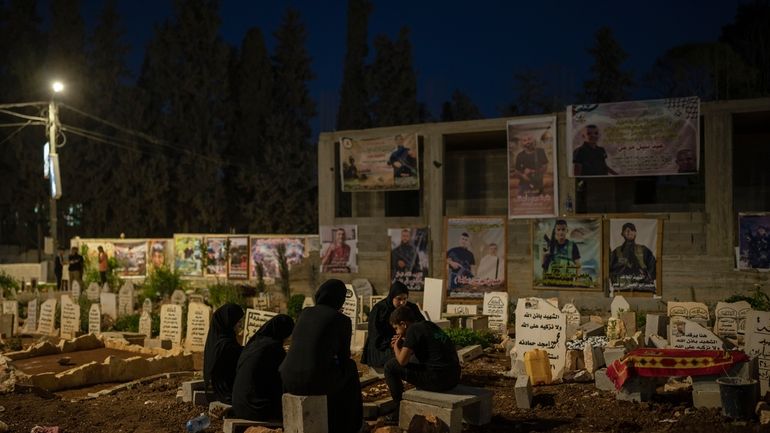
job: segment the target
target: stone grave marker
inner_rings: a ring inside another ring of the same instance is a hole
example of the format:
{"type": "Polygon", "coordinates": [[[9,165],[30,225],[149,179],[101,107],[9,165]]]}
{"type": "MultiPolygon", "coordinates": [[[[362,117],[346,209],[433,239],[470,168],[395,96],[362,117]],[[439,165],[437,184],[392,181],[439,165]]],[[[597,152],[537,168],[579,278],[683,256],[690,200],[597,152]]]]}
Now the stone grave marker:
{"type": "Polygon", "coordinates": [[[19,308],[18,301],[12,300],[3,300],[2,303],[2,310],[3,314],[9,314],[13,316],[12,334],[17,334],[18,332],[19,308]]]}
{"type": "Polygon", "coordinates": [[[445,291],[443,285],[443,280],[432,278],[425,278],[424,288],[423,305],[424,310],[431,316],[428,319],[432,321],[437,321],[442,319],[442,313],[444,310],[445,291]]]}
{"type": "Polygon", "coordinates": [[[308,296],[306,296],[303,302],[302,309],[308,308],[316,305],[312,297],[308,296]]]}
{"type": "Polygon", "coordinates": [[[619,318],[620,313],[623,312],[632,311],[629,303],[623,296],[619,295],[615,295],[611,303],[611,317],[619,318]]]}
{"type": "Polygon", "coordinates": [[[62,295],[61,298],[60,323],[60,336],[64,339],[74,339],[80,329],[80,305],[73,302],[69,295],[62,295]]]}
{"type": "Polygon", "coordinates": [[[736,337],[739,335],[744,335],[745,329],[746,315],[751,309],[751,305],[745,301],[733,302],[735,303],[718,302],[715,311],[715,315],[714,332],[721,337],[736,337]]]}
{"type": "Polygon", "coordinates": [[[38,324],[37,333],[47,335],[53,335],[55,330],[55,316],[57,301],[54,297],[54,299],[48,299],[42,303],[40,311],[38,324]]]}
{"type": "Polygon", "coordinates": [[[770,389],[770,312],[749,310],[746,315],[745,330],[745,351],[748,355],[753,356],[758,358],[758,373],[760,385],[760,395],[764,397],[770,389]]]}
{"type": "Polygon", "coordinates": [[[117,311],[117,297],[115,293],[106,293],[102,292],[104,293],[100,293],[100,301],[101,307],[103,314],[110,316],[114,320],[118,318],[117,311]]]}
{"type": "Polygon", "coordinates": [[[250,338],[258,331],[261,326],[273,317],[275,317],[278,313],[262,310],[250,309],[247,309],[244,317],[243,338],[243,345],[245,346],[250,338]]]}
{"type": "Polygon", "coordinates": [[[353,333],[355,333],[357,322],[359,305],[358,301],[358,297],[355,292],[352,285],[346,283],[346,298],[342,308],[342,312],[351,319],[353,333]]]}
{"type": "Polygon", "coordinates": [[[570,303],[566,303],[561,309],[562,313],[564,313],[566,321],[566,327],[567,337],[570,338],[574,336],[581,324],[580,321],[580,313],[574,304],[570,303]]]}
{"type": "Polygon", "coordinates": [[[698,302],[679,302],[673,301],[667,303],[667,315],[671,318],[678,316],[699,323],[704,326],[706,326],[710,318],[708,306],[706,304],[698,302]]]}
{"type": "Polygon", "coordinates": [[[478,305],[474,304],[447,304],[447,314],[462,314],[473,315],[478,314],[478,305]]]}
{"type": "Polygon", "coordinates": [[[120,317],[134,314],[134,286],[130,281],[126,281],[120,289],[118,295],[118,308],[117,315],[120,317]]]}
{"type": "Polygon", "coordinates": [[[258,294],[253,300],[253,305],[254,309],[261,310],[268,310],[270,307],[270,294],[267,292],[263,292],[258,294]]]}
{"type": "Polygon", "coordinates": [[[142,305],[142,313],[146,312],[146,313],[150,314],[152,313],[152,309],[153,307],[152,302],[149,298],[145,298],[142,305]]]}
{"type": "Polygon", "coordinates": [[[199,303],[203,304],[204,302],[204,298],[202,295],[198,294],[190,294],[188,297],[188,304],[193,303],[199,303]]]}
{"type": "Polygon", "coordinates": [[[710,350],[723,350],[723,342],[716,335],[706,328],[695,322],[681,317],[675,317],[671,319],[669,344],[672,348],[681,349],[710,350]]]}
{"type": "Polygon", "coordinates": [[[101,291],[98,284],[95,282],[91,282],[93,283],[90,283],[86,291],[86,295],[88,299],[89,300],[93,302],[99,302],[100,298],[100,295],[101,291]]]}
{"type": "Polygon", "coordinates": [[[531,350],[538,349],[547,351],[554,380],[561,378],[565,369],[566,355],[566,317],[558,308],[543,298],[520,298],[517,303],[516,312],[516,349],[517,359],[523,360],[525,353],[531,350]]]}
{"type": "Polygon", "coordinates": [[[165,304],[161,306],[160,325],[160,331],[159,340],[169,340],[176,344],[180,344],[182,336],[182,306],[175,304],[165,304]]]}
{"type": "Polygon", "coordinates": [[[185,304],[187,301],[187,297],[185,293],[181,290],[177,288],[172,294],[170,299],[171,303],[177,305],[181,306],[185,304]]]}
{"type": "Polygon", "coordinates": [[[75,300],[79,300],[81,293],[81,288],[80,284],[77,280],[73,280],[71,286],[71,291],[72,299],[75,300]]]}
{"type": "Polygon", "coordinates": [[[100,304],[91,304],[89,312],[89,323],[88,327],[89,333],[92,333],[98,335],[101,333],[101,311],[100,304]]]}
{"type": "Polygon", "coordinates": [[[36,298],[27,303],[27,317],[24,323],[24,331],[31,333],[36,332],[37,328],[37,319],[38,321],[37,306],[38,302],[36,298]]]}
{"type": "Polygon", "coordinates": [[[388,296],[380,295],[373,295],[369,297],[369,310],[371,311],[376,304],[380,301],[386,298],[388,296]]]}
{"type": "Polygon", "coordinates": [[[484,294],[483,309],[483,314],[490,316],[488,319],[489,328],[501,334],[507,334],[508,312],[508,292],[491,292],[484,294]]]}
{"type": "Polygon", "coordinates": [[[144,335],[148,338],[152,338],[152,321],[150,313],[146,311],[143,311],[140,318],[139,323],[139,333],[144,335]]]}
{"type": "Polygon", "coordinates": [[[194,352],[202,352],[204,349],[210,325],[211,307],[199,302],[193,302],[188,305],[187,321],[186,344],[187,350],[194,352]]]}

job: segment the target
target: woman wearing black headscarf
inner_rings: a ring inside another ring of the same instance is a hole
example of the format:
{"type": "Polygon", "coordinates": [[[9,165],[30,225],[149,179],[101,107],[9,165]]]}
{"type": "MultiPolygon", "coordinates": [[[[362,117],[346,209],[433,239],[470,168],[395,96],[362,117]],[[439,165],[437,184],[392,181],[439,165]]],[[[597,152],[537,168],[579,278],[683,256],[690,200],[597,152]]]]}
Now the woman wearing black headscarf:
{"type": "Polygon", "coordinates": [[[284,340],[290,336],[294,327],[294,322],[291,317],[284,314],[279,314],[268,321],[252,336],[244,348],[238,361],[232,395],[232,404],[235,415],[239,418],[257,421],[264,420],[282,420],[282,396],[283,390],[278,368],[286,356],[283,346],[284,340]]]}
{"type": "Polygon", "coordinates": [[[336,433],[356,433],[361,429],[363,418],[362,399],[356,364],[350,357],[350,346],[352,334],[351,320],[340,311],[345,300],[347,290],[342,280],[330,279],[321,285],[315,295],[315,306],[303,310],[298,319],[292,337],[292,342],[286,358],[279,368],[285,391],[297,395],[327,395],[328,431],[336,433]]]}
{"type": "Polygon", "coordinates": [[[409,292],[407,286],[401,282],[397,281],[392,284],[388,296],[374,305],[369,315],[367,337],[361,359],[362,363],[371,367],[382,368],[388,360],[395,356],[391,347],[391,340],[395,332],[389,321],[391,313],[400,306],[405,305],[411,310],[417,322],[425,320],[418,307],[413,303],[407,301],[409,292]]]}
{"type": "Polygon", "coordinates": [[[214,312],[204,349],[204,366],[203,373],[206,390],[213,400],[230,403],[237,362],[242,350],[241,345],[237,342],[236,331],[236,326],[244,315],[243,309],[238,305],[230,303],[222,306],[214,312]]]}

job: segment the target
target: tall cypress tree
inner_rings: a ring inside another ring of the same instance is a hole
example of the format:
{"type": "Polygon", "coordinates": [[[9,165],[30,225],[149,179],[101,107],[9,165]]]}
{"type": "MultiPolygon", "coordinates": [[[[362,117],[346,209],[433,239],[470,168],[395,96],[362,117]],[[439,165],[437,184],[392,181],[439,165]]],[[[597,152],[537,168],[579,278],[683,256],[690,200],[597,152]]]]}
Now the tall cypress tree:
{"type": "Polygon", "coordinates": [[[751,92],[753,96],[765,96],[770,94],[770,0],[754,0],[738,5],[734,22],[723,27],[720,40],[730,45],[736,52],[742,56],[746,64],[756,69],[757,75],[751,82],[753,88],[751,92]]]}
{"type": "Polygon", "coordinates": [[[368,53],[367,39],[368,17],[372,10],[372,4],[370,0],[348,0],[347,38],[347,49],[340,95],[340,102],[337,119],[337,130],[369,128],[371,120],[368,111],[368,96],[366,86],[365,67],[364,63],[368,53]]]}
{"type": "Polygon", "coordinates": [[[478,119],[482,118],[481,112],[476,104],[472,101],[470,97],[458,89],[455,89],[451,96],[451,100],[443,103],[442,106],[441,121],[457,121],[478,119]]]}
{"type": "Polygon", "coordinates": [[[628,55],[613,35],[612,30],[608,27],[602,27],[595,34],[594,45],[586,51],[594,58],[594,63],[590,68],[592,77],[584,82],[584,93],[582,97],[584,103],[597,103],[619,101],[628,99],[633,83],[632,73],[622,70],[622,64],[627,60],[628,55]]]}
{"type": "Polygon", "coordinates": [[[370,69],[369,81],[372,98],[372,108],[373,126],[388,126],[418,123],[420,119],[420,111],[417,99],[417,90],[416,75],[413,68],[411,48],[408,28],[403,27],[395,41],[391,41],[386,35],[380,35],[375,39],[374,44],[376,52],[374,61],[370,69]]]}

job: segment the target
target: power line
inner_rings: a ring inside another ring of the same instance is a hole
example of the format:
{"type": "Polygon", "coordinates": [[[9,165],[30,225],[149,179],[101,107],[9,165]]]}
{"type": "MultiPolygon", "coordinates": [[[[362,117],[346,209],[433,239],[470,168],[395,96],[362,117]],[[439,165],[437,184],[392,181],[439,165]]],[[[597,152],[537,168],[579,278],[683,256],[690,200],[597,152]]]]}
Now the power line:
{"type": "MultiPolygon", "coordinates": [[[[21,124],[21,126],[10,134],[3,140],[0,142],[0,146],[6,142],[22,130],[27,126],[33,123],[31,122],[33,121],[28,121],[28,122],[21,124]]],[[[0,127],[11,126],[11,125],[18,126],[18,124],[7,124],[5,125],[0,125],[0,127]]]]}

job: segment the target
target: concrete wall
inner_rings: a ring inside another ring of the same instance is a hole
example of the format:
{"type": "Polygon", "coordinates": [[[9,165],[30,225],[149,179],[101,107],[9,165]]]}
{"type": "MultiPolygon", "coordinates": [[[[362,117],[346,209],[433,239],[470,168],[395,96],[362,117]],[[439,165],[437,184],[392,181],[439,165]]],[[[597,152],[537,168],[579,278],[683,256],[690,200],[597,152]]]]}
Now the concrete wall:
{"type": "MultiPolygon", "coordinates": [[[[459,198],[455,193],[451,200],[445,200],[445,176],[462,176],[469,172],[493,182],[507,182],[505,155],[497,150],[453,151],[449,162],[453,171],[447,170],[447,148],[458,136],[472,142],[476,136],[505,135],[507,118],[426,124],[324,133],[320,135],[318,156],[319,225],[355,224],[359,226],[359,272],[355,274],[322,274],[321,279],[332,277],[348,280],[367,277],[379,293],[387,292],[389,247],[386,229],[405,226],[429,226],[431,239],[431,275],[437,278],[445,278],[443,226],[445,216],[460,216],[470,211],[475,214],[506,215],[506,197],[459,198]],[[385,217],[383,192],[352,193],[352,217],[335,216],[339,174],[335,169],[335,146],[340,137],[375,138],[397,133],[418,133],[423,144],[423,173],[421,213],[419,217],[385,217]]],[[[736,113],[770,111],[770,98],[748,100],[702,103],[701,108],[704,134],[701,170],[705,176],[705,212],[659,212],[642,214],[664,219],[662,254],[662,295],[665,300],[695,300],[712,302],[737,293],[748,294],[755,284],[767,286],[770,273],[734,270],[735,226],[732,195],[732,116],[736,113]]],[[[603,293],[568,290],[535,290],[532,286],[532,266],[530,220],[508,220],[508,291],[512,299],[524,296],[555,296],[586,305],[608,303],[603,293]]],[[[567,196],[575,197],[575,180],[567,176],[566,169],[568,162],[565,149],[565,113],[557,113],[557,140],[560,213],[565,214],[567,196]]],[[[419,301],[422,294],[416,293],[411,296],[419,301]]]]}

